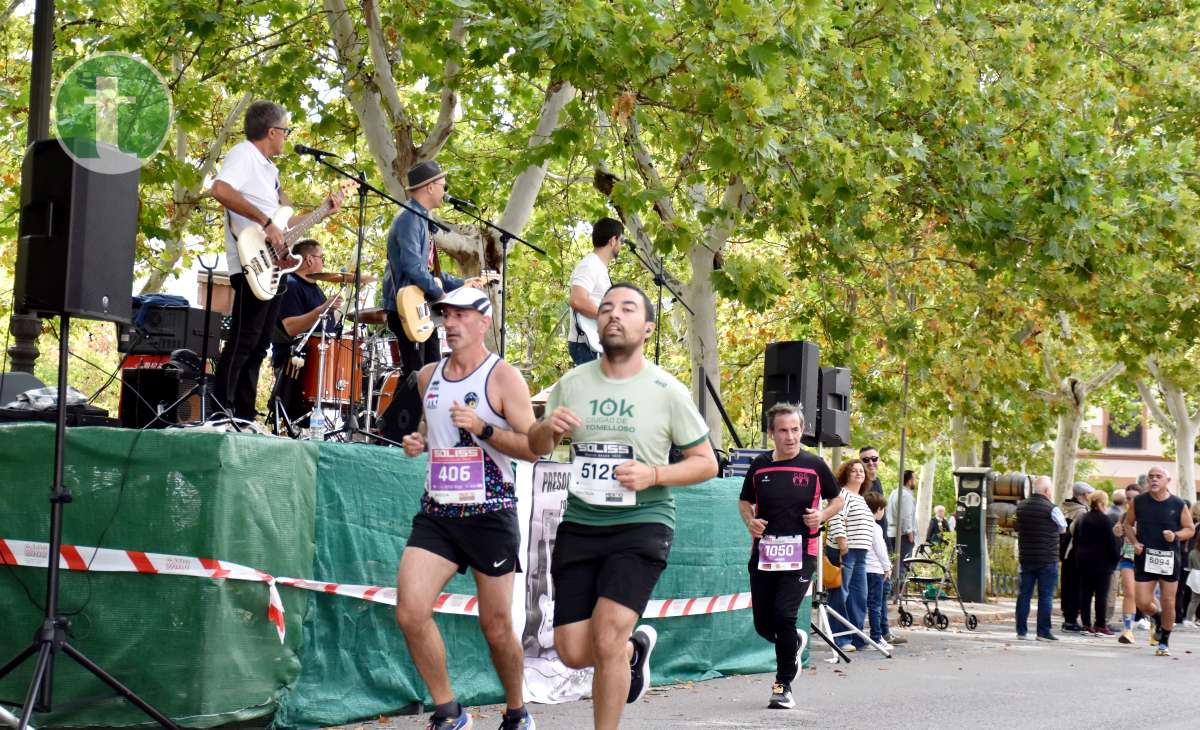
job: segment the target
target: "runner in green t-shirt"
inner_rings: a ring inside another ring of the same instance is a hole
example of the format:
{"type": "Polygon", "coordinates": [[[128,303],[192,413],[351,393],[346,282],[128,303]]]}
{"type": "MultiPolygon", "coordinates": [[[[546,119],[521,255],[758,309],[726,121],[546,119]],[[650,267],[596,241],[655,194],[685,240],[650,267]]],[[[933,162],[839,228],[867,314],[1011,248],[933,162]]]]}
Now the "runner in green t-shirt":
{"type": "Polygon", "coordinates": [[[594,727],[601,730],[618,728],[624,703],[638,700],[650,685],[648,663],[657,636],[653,628],[644,625],[634,628],[666,563],[673,537],[675,503],[667,487],[691,485],[715,476],[717,467],[705,423],[691,402],[686,388],[665,371],[644,359],[644,343],[654,327],[654,307],[645,293],[630,283],[617,283],[607,291],[599,306],[598,321],[603,357],[569,371],[555,387],[546,406],[547,417],[529,430],[530,448],[536,453],[549,453],[565,435],[572,438],[573,469],[566,512],[557,531],[551,569],[555,599],[555,649],[564,663],[573,668],[596,667],[592,687],[594,727]],[[671,445],[681,448],[685,459],[668,465],[671,445]]]}

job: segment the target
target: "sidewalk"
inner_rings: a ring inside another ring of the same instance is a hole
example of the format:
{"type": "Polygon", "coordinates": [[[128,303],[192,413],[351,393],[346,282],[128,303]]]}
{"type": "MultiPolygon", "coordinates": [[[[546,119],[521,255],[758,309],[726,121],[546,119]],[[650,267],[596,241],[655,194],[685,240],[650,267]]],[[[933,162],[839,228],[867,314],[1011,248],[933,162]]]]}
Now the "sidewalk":
{"type": "MultiPolygon", "coordinates": [[[[975,615],[980,624],[1002,623],[1015,620],[1015,598],[997,597],[982,603],[963,602],[966,613],[975,615]]],[[[939,610],[949,618],[952,625],[961,624],[964,618],[957,601],[950,599],[941,599],[938,604],[939,610]]],[[[920,626],[926,609],[921,601],[910,599],[905,605],[907,611],[913,614],[915,626],[920,626]]],[[[894,627],[899,626],[897,604],[888,603],[889,623],[894,627]]],[[[930,605],[931,610],[933,605],[931,600],[930,605]]]]}

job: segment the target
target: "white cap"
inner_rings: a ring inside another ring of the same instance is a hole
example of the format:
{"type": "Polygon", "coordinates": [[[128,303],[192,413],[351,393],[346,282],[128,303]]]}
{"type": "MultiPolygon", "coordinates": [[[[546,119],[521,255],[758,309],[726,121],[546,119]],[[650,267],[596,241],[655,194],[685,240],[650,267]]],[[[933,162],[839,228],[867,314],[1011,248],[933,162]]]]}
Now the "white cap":
{"type": "Polygon", "coordinates": [[[464,286],[446,294],[432,306],[438,310],[445,306],[476,310],[486,316],[490,316],[492,312],[492,303],[486,294],[478,289],[464,286]]]}

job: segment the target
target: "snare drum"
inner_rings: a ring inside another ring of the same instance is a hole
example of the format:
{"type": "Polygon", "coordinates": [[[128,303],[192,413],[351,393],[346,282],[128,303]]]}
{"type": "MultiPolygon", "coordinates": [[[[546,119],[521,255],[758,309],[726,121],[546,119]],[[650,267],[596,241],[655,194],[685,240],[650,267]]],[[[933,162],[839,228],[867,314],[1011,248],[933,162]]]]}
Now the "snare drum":
{"type": "MultiPolygon", "coordinates": [[[[340,337],[326,337],[327,349],[321,353],[321,339],[317,337],[310,338],[306,347],[306,364],[302,374],[302,393],[305,400],[311,403],[317,402],[346,404],[359,399],[361,395],[361,383],[356,384],[351,393],[352,337],[348,335],[340,337]],[[322,358],[324,360],[323,375],[323,383],[320,378],[322,358]]],[[[364,342],[361,338],[358,343],[358,356],[360,364],[364,351],[364,342]]],[[[361,369],[356,368],[360,376],[361,381],[361,369]]]]}

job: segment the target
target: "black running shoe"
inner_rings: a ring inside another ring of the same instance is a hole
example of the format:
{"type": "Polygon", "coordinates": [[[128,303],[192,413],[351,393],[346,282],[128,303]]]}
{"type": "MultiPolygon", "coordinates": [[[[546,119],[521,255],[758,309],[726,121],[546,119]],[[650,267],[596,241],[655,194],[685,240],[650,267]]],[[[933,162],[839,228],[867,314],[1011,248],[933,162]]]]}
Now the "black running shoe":
{"type": "Polygon", "coordinates": [[[650,686],[650,677],[649,660],[657,639],[657,631],[649,625],[641,625],[636,628],[631,638],[635,648],[634,655],[631,661],[631,680],[627,703],[634,703],[643,697],[650,686]]]}
{"type": "Polygon", "coordinates": [[[768,705],[768,709],[791,709],[795,707],[795,702],[790,687],[786,684],[777,682],[772,685],[772,691],[768,705]]]}

